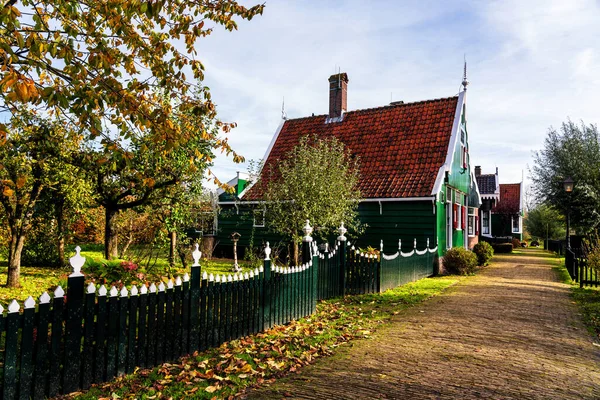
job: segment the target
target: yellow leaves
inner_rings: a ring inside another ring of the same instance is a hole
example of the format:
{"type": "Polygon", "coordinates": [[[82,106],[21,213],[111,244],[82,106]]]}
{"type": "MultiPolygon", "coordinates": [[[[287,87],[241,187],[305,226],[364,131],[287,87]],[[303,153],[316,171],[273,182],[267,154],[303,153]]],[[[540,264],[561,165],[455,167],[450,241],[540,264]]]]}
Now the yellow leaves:
{"type": "Polygon", "coordinates": [[[219,387],[217,386],[207,386],[205,389],[206,392],[210,393],[214,393],[215,391],[219,389],[219,387]]]}
{"type": "Polygon", "coordinates": [[[26,177],[24,176],[20,176],[17,178],[16,187],[18,189],[22,189],[25,185],[26,181],[26,177]]]}
{"type": "Polygon", "coordinates": [[[14,195],[14,191],[10,188],[8,186],[4,186],[3,191],[3,196],[6,197],[12,197],[14,195]]]}
{"type": "Polygon", "coordinates": [[[39,92],[35,85],[35,82],[31,79],[13,70],[6,73],[0,82],[0,87],[6,98],[10,101],[18,101],[26,103],[26,102],[35,101],[39,96],[39,92]]]}

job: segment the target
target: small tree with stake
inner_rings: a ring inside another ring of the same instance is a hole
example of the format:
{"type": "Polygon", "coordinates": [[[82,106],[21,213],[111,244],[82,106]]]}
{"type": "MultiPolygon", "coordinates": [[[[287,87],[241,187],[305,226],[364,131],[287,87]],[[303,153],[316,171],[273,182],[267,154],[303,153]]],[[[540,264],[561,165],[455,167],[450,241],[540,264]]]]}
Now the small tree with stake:
{"type": "Polygon", "coordinates": [[[332,234],[342,221],[354,231],[359,229],[357,211],[360,192],[358,188],[359,176],[359,160],[353,159],[342,143],[334,137],[326,138],[319,138],[315,136],[308,136],[300,139],[299,144],[289,153],[287,157],[279,162],[277,168],[261,173],[261,179],[266,179],[264,195],[266,214],[265,223],[269,229],[290,239],[293,244],[293,260],[297,266],[299,259],[299,251],[298,246],[302,238],[302,228],[308,218],[315,228],[315,233],[322,237],[332,234]]]}

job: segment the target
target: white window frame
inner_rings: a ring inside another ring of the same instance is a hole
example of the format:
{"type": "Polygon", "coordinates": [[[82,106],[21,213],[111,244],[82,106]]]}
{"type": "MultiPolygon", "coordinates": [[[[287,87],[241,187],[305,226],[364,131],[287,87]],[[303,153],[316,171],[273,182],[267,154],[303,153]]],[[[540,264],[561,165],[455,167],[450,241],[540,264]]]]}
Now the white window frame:
{"type": "Polygon", "coordinates": [[[473,237],[477,235],[475,235],[476,229],[475,225],[476,217],[476,208],[470,207],[468,209],[468,222],[467,220],[468,225],[467,232],[469,237],[473,237]]]}
{"type": "Polygon", "coordinates": [[[265,209],[254,209],[253,212],[253,227],[261,227],[259,228],[265,227],[266,211],[265,209]],[[262,221],[258,221],[260,223],[257,223],[257,222],[257,214],[262,213],[262,221]]]}
{"type": "Polygon", "coordinates": [[[520,217],[518,216],[513,216],[511,222],[511,229],[512,233],[521,233],[521,224],[520,217]],[[516,231],[515,229],[515,220],[517,223],[516,231]]]}
{"type": "Polygon", "coordinates": [[[449,249],[452,247],[453,225],[453,213],[452,192],[452,188],[446,188],[446,222],[445,220],[446,226],[446,248],[449,249]]]}
{"type": "Polygon", "coordinates": [[[458,198],[456,202],[455,203],[457,206],[457,231],[462,231],[463,229],[462,222],[462,206],[459,199],[461,198],[458,196],[457,195],[458,198]]]}
{"type": "Polygon", "coordinates": [[[485,211],[482,211],[481,226],[481,233],[486,235],[490,235],[491,233],[491,214],[489,210],[485,211]],[[484,221],[486,221],[486,215],[488,224],[487,226],[484,225],[484,221]]]}

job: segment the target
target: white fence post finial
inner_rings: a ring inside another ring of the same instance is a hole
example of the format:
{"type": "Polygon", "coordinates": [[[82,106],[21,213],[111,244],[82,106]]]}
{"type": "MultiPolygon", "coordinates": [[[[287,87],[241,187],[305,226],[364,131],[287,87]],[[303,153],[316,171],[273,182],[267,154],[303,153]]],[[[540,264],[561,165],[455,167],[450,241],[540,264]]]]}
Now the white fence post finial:
{"type": "Polygon", "coordinates": [[[427,238],[426,247],[429,248],[429,238],[427,238]]]}
{"type": "Polygon", "coordinates": [[[75,249],[76,253],[74,256],[69,259],[71,265],[73,269],[73,273],[68,276],[70,277],[79,277],[84,275],[81,272],[81,268],[85,263],[86,259],[80,254],[81,249],[78,245],[75,249]]]}
{"type": "Polygon", "coordinates": [[[417,241],[415,237],[414,242],[414,249],[416,249],[417,245],[417,241]]]}
{"type": "Polygon", "coordinates": [[[264,250],[265,254],[265,259],[263,260],[270,260],[270,255],[272,250],[271,249],[268,240],[266,243],[266,246],[264,250]]]}
{"type": "Polygon", "coordinates": [[[200,266],[199,261],[202,255],[202,253],[199,249],[199,244],[197,243],[195,243],[195,249],[192,253],[192,255],[194,262],[192,266],[200,266]]]}
{"type": "Polygon", "coordinates": [[[313,240],[311,236],[313,229],[310,225],[308,218],[306,221],[306,225],[304,226],[303,231],[305,234],[304,238],[303,239],[304,242],[312,242],[313,240]]]}
{"type": "Polygon", "coordinates": [[[383,249],[384,243],[383,245],[383,240],[381,240],[380,243],[380,252],[383,253],[383,249]]]}
{"type": "Polygon", "coordinates": [[[344,242],[348,239],[345,237],[345,233],[347,233],[347,229],[344,227],[344,223],[342,222],[338,230],[339,234],[337,240],[341,242],[344,242]]]}

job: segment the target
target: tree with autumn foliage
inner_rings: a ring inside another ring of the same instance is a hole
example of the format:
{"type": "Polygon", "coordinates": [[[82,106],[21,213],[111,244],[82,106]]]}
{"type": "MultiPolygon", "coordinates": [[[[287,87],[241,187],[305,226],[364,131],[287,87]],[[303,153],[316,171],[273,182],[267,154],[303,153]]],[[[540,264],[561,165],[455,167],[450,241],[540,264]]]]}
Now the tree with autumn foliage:
{"type": "Polygon", "coordinates": [[[37,204],[45,190],[51,190],[58,187],[61,183],[67,185],[68,176],[63,173],[69,167],[67,163],[78,148],[81,136],[57,123],[40,117],[30,110],[22,108],[6,125],[7,130],[0,152],[0,199],[10,234],[8,249],[8,272],[7,287],[19,287],[21,257],[26,238],[32,227],[32,222],[37,210],[37,204]]]}
{"type": "MultiPolygon", "coordinates": [[[[199,116],[207,117],[226,133],[235,125],[216,120],[216,110],[209,93],[202,85],[196,86],[204,77],[204,66],[196,56],[199,39],[207,36],[219,25],[230,31],[237,29],[236,19],[250,19],[263,12],[264,5],[245,7],[232,0],[158,0],[154,1],[118,0],[79,2],[68,0],[7,0],[0,9],[0,111],[14,113],[17,105],[25,103],[69,120],[86,134],[86,140],[96,140],[106,148],[108,161],[117,163],[128,160],[126,147],[113,146],[114,137],[129,139],[138,135],[161,144],[167,151],[197,134],[193,129],[193,119],[199,116]],[[163,102],[160,94],[169,90],[171,102],[163,102]],[[172,123],[174,114],[181,120],[179,124],[172,123]]],[[[217,139],[214,146],[237,157],[225,139],[217,139]]],[[[7,125],[1,125],[0,139],[7,135],[7,125]]]]}

